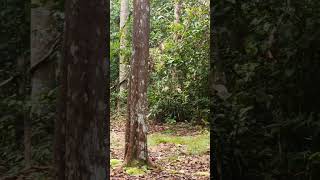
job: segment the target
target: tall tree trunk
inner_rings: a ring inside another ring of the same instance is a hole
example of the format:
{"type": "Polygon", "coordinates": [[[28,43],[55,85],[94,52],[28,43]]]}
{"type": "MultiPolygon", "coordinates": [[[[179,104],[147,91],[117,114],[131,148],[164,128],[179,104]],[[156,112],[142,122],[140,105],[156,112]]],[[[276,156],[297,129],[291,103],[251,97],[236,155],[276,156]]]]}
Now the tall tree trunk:
{"type": "MultiPolygon", "coordinates": [[[[119,92],[122,93],[127,89],[127,83],[129,67],[128,64],[128,56],[127,58],[125,51],[127,47],[128,49],[128,43],[126,38],[128,31],[127,23],[129,15],[129,1],[127,0],[121,0],[120,15],[120,46],[119,65],[119,92]]],[[[117,103],[118,112],[120,112],[121,108],[121,103],[120,98],[117,103]]]]}
{"type": "Polygon", "coordinates": [[[51,9],[53,5],[51,1],[41,4],[40,2],[33,0],[32,4],[38,6],[31,8],[31,57],[30,61],[31,83],[31,107],[30,118],[26,118],[24,123],[25,127],[25,158],[26,166],[30,166],[31,160],[31,129],[32,119],[34,119],[43,116],[47,111],[47,106],[41,105],[41,95],[45,94],[55,86],[55,62],[53,61],[51,56],[54,49],[55,44],[57,37],[55,20],[54,19],[51,12],[51,9]]]}
{"type": "MultiPolygon", "coordinates": [[[[106,4],[105,0],[67,0],[65,8],[65,19],[66,23],[65,30],[63,67],[61,88],[59,113],[63,113],[57,117],[60,118],[56,121],[60,123],[65,120],[65,156],[60,155],[60,161],[65,162],[56,162],[57,170],[64,169],[66,175],[62,177],[56,176],[59,178],[69,180],[103,180],[107,179],[107,170],[106,168],[107,162],[105,138],[107,117],[106,116],[106,104],[105,100],[106,90],[105,67],[107,67],[106,51],[107,41],[106,36],[107,18],[106,4]]],[[[55,138],[63,138],[63,136],[56,135],[55,138]]],[[[57,152],[64,153],[60,150],[56,147],[57,152]]],[[[64,133],[62,131],[56,130],[56,132],[64,133]]],[[[55,127],[59,128],[59,124],[55,127]]]]}
{"type": "Polygon", "coordinates": [[[134,162],[138,162],[140,164],[145,164],[149,163],[148,157],[147,144],[147,129],[146,125],[147,95],[148,66],[149,52],[149,19],[150,13],[149,0],[133,0],[134,12],[133,42],[133,55],[131,63],[131,72],[129,84],[128,105],[128,118],[126,126],[125,147],[125,165],[130,166],[135,165],[134,162]]]}
{"type": "MultiPolygon", "coordinates": [[[[172,70],[172,78],[173,82],[171,83],[172,85],[172,90],[176,91],[177,89],[181,89],[183,87],[183,83],[181,78],[179,78],[176,65],[174,66],[172,70]]],[[[174,9],[174,15],[175,19],[174,20],[174,24],[179,24],[181,22],[180,17],[181,19],[181,14],[182,0],[175,0],[174,9]]],[[[179,40],[182,37],[176,32],[173,37],[176,43],[180,43],[179,40]]]]}
{"type": "Polygon", "coordinates": [[[128,30],[127,23],[129,15],[129,1],[127,0],[121,0],[120,19],[120,54],[119,59],[120,57],[119,72],[120,92],[122,92],[127,89],[127,83],[126,83],[122,81],[126,81],[127,76],[128,72],[128,60],[124,52],[128,45],[127,39],[126,38],[128,30]]]}
{"type": "MultiPolygon", "coordinates": [[[[53,152],[54,156],[55,176],[55,180],[65,180],[65,137],[66,115],[67,109],[66,105],[67,95],[67,80],[68,66],[67,61],[62,58],[59,60],[61,60],[59,64],[59,73],[58,80],[60,85],[59,85],[57,101],[56,115],[54,135],[54,142],[53,146],[54,146],[53,152]]],[[[62,48],[65,49],[65,47],[62,48]]],[[[63,45],[65,44],[64,42],[63,45]]]]}

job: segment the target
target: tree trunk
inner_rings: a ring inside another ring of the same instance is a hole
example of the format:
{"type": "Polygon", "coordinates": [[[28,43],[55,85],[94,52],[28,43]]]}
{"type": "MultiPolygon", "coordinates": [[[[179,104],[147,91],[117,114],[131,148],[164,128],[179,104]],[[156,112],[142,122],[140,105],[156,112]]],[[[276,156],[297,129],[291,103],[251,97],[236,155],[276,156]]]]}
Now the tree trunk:
{"type": "MultiPolygon", "coordinates": [[[[22,130],[23,128],[24,140],[23,138],[24,149],[25,167],[27,168],[31,166],[31,130],[30,119],[29,114],[25,110],[24,108],[22,116],[21,114],[22,120],[18,119],[16,123],[16,134],[17,142],[15,143],[22,143],[19,141],[21,136],[20,133],[20,126],[24,125],[23,126],[22,130]]],[[[18,96],[23,97],[23,101],[25,101],[27,77],[26,66],[28,63],[27,64],[26,59],[23,55],[18,58],[17,63],[17,70],[19,73],[19,83],[18,96]]]]}
{"type": "MultiPolygon", "coordinates": [[[[67,80],[68,66],[67,61],[62,58],[58,68],[59,68],[59,74],[58,78],[59,82],[59,92],[57,99],[57,111],[55,125],[54,138],[54,142],[53,146],[54,146],[53,152],[54,156],[55,176],[55,180],[65,180],[65,137],[66,115],[67,109],[66,105],[67,95],[67,80]]],[[[64,46],[63,49],[65,48],[64,46]]]]}
{"type": "Polygon", "coordinates": [[[120,54],[119,59],[120,57],[119,72],[119,81],[120,85],[119,89],[121,93],[122,92],[127,89],[127,83],[120,83],[127,80],[128,76],[127,78],[128,68],[128,60],[124,52],[127,47],[128,47],[128,43],[126,38],[128,30],[127,25],[127,23],[129,15],[129,1],[127,0],[121,0],[120,19],[120,54]]]}
{"type": "Polygon", "coordinates": [[[128,105],[128,118],[126,126],[125,147],[125,165],[130,166],[136,165],[136,163],[141,164],[148,164],[149,162],[148,158],[147,143],[147,129],[146,125],[147,95],[148,66],[149,52],[149,19],[150,13],[149,4],[149,0],[134,0],[134,16],[133,39],[133,55],[131,63],[131,71],[129,84],[128,105]]]}
{"type": "Polygon", "coordinates": [[[52,50],[56,40],[57,34],[55,30],[56,26],[54,18],[52,17],[51,8],[53,4],[51,2],[47,2],[45,5],[35,1],[31,1],[33,5],[37,5],[37,7],[31,8],[31,53],[30,66],[31,72],[31,105],[30,118],[25,118],[24,126],[25,136],[25,158],[26,166],[30,166],[31,162],[31,129],[32,119],[44,116],[47,111],[47,106],[41,104],[41,96],[48,92],[50,90],[54,88],[55,84],[55,62],[50,60],[52,59],[51,55],[50,50],[52,50]]]}
{"type": "MultiPolygon", "coordinates": [[[[66,175],[62,177],[56,176],[59,178],[69,180],[103,180],[107,179],[107,160],[105,139],[107,117],[106,116],[106,104],[105,100],[106,90],[105,67],[107,67],[106,50],[107,43],[106,38],[107,18],[106,9],[107,3],[103,0],[67,0],[65,8],[65,18],[66,24],[65,29],[63,69],[61,78],[62,82],[60,92],[60,113],[58,121],[60,123],[65,120],[65,148],[59,152],[62,153],[65,151],[64,161],[62,155],[59,156],[64,163],[60,162],[56,162],[57,170],[64,169],[66,175]]],[[[64,136],[56,135],[56,139],[64,136]]],[[[56,130],[56,132],[64,133],[62,131],[56,130]]],[[[57,145],[55,151],[59,151],[57,145]]],[[[59,128],[59,124],[55,127],[59,128]]]]}
{"type": "MultiPolygon", "coordinates": [[[[127,36],[128,30],[127,24],[129,15],[129,1],[127,0],[121,0],[120,15],[120,45],[119,64],[119,92],[122,94],[127,90],[129,65],[128,64],[128,58],[125,52],[126,48],[128,48],[127,36]]],[[[117,103],[118,114],[121,111],[123,102],[122,103],[121,98],[118,98],[117,103]]]]}
{"type": "MultiPolygon", "coordinates": [[[[172,78],[173,82],[171,84],[173,85],[172,90],[176,91],[177,89],[181,89],[183,87],[183,83],[179,77],[178,74],[176,66],[174,66],[172,70],[172,78]]],[[[175,19],[174,20],[174,24],[179,24],[180,22],[181,11],[182,1],[180,0],[175,0],[174,9],[174,15],[175,19]]],[[[173,37],[176,43],[179,43],[179,39],[182,37],[176,32],[173,37]]]]}

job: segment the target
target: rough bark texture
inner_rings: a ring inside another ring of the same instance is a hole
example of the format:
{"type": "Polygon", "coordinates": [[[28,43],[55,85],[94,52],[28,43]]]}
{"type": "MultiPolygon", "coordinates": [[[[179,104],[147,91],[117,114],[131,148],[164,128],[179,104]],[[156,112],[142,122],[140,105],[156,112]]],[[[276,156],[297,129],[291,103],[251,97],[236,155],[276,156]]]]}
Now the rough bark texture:
{"type": "Polygon", "coordinates": [[[150,13],[149,4],[149,0],[134,0],[133,4],[134,8],[133,46],[133,55],[131,63],[131,71],[129,83],[128,106],[128,118],[126,127],[125,148],[125,164],[128,166],[134,165],[137,161],[140,164],[144,164],[148,163],[147,138],[146,115],[147,103],[147,99],[146,95],[147,91],[148,69],[149,49],[149,19],[150,13]]]}
{"type": "Polygon", "coordinates": [[[36,1],[32,1],[32,5],[39,5],[35,8],[31,8],[31,50],[30,69],[33,69],[31,73],[31,109],[30,118],[26,118],[24,124],[25,128],[25,137],[24,141],[25,145],[25,158],[26,166],[30,166],[31,162],[31,123],[32,119],[43,116],[47,111],[47,106],[42,105],[40,100],[42,94],[43,95],[53,88],[55,87],[55,61],[46,61],[46,64],[41,62],[51,57],[48,55],[48,51],[50,50],[54,43],[53,43],[56,39],[57,34],[55,29],[56,25],[50,9],[53,5],[49,2],[45,3],[47,4],[42,4],[36,1]]]}
{"type": "Polygon", "coordinates": [[[128,20],[129,14],[129,1],[127,0],[121,0],[120,15],[120,53],[119,60],[120,58],[119,71],[119,83],[120,81],[119,88],[120,92],[122,92],[127,89],[127,82],[123,83],[120,82],[126,81],[128,73],[129,68],[128,65],[128,60],[124,53],[124,51],[127,47],[127,42],[126,37],[128,30],[128,29],[126,25],[128,20]]]}
{"type": "Polygon", "coordinates": [[[62,139],[56,139],[56,170],[64,170],[64,176],[61,172],[57,174],[57,179],[76,180],[104,180],[108,179],[107,172],[107,152],[105,134],[107,129],[106,104],[106,85],[107,81],[105,68],[108,67],[106,56],[107,36],[106,32],[107,22],[106,5],[108,9],[108,4],[103,0],[66,0],[65,15],[64,56],[62,67],[61,84],[60,95],[59,114],[57,122],[62,123],[65,121],[64,125],[59,123],[55,128],[65,128],[65,133],[56,129],[57,132],[62,134],[55,136],[62,139]],[[58,142],[63,142],[63,136],[65,139],[65,148],[59,149],[58,142]]]}

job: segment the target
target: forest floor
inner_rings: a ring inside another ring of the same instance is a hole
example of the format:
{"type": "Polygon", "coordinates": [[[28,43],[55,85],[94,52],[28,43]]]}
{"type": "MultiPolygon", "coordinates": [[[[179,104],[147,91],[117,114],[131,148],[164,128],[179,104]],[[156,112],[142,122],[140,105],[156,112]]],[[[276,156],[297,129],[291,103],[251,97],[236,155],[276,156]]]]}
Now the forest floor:
{"type": "Polygon", "coordinates": [[[154,180],[152,179],[161,180],[163,179],[168,180],[178,180],[183,179],[194,180],[192,179],[202,180],[209,179],[210,145],[209,132],[202,127],[183,123],[178,123],[173,125],[165,124],[149,124],[148,127],[149,131],[148,138],[148,145],[149,157],[157,168],[150,170],[145,167],[139,168],[130,168],[122,167],[122,165],[124,154],[124,150],[125,124],[123,120],[111,120],[111,130],[110,134],[111,140],[111,180],[117,180],[128,179],[132,180],[139,179],[154,180]]]}

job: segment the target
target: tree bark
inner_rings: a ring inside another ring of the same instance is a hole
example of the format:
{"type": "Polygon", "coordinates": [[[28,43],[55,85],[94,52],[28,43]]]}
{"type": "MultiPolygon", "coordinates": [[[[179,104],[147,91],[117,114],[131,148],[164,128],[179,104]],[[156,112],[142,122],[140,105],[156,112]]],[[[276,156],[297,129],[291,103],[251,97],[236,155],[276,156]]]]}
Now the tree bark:
{"type": "MultiPolygon", "coordinates": [[[[128,70],[129,72],[128,58],[125,52],[126,48],[128,48],[128,43],[127,38],[128,28],[127,26],[129,14],[129,1],[127,0],[121,0],[120,9],[120,45],[119,64],[119,91],[122,95],[127,89],[128,83],[128,70]]],[[[117,103],[118,114],[121,111],[123,102],[122,103],[121,98],[118,98],[117,103]]]]}
{"type": "Polygon", "coordinates": [[[46,57],[48,51],[54,43],[57,35],[56,24],[51,12],[51,9],[53,5],[51,1],[47,2],[43,4],[35,0],[32,0],[32,4],[38,6],[31,8],[31,50],[30,69],[33,69],[31,76],[31,103],[30,118],[25,118],[24,125],[24,130],[25,134],[24,138],[25,148],[25,163],[28,168],[31,164],[31,136],[32,138],[31,128],[32,120],[36,118],[43,117],[48,110],[47,106],[41,105],[41,96],[48,92],[50,90],[54,88],[56,75],[55,74],[55,62],[51,61],[47,61],[47,63],[37,66],[40,61],[44,58],[53,58],[51,57],[46,57]]]}
{"type": "MultiPolygon", "coordinates": [[[[121,0],[120,19],[120,53],[119,60],[120,58],[119,71],[119,82],[120,82],[124,81],[127,77],[128,69],[128,60],[124,52],[127,47],[128,43],[126,38],[128,30],[127,25],[127,23],[129,15],[129,1],[127,0],[121,0]]],[[[127,89],[127,83],[121,83],[119,88],[120,92],[122,92],[127,89]]]]}
{"type": "MultiPolygon", "coordinates": [[[[172,72],[172,78],[173,82],[171,84],[173,85],[172,89],[174,90],[181,89],[183,87],[183,83],[181,79],[179,78],[177,70],[177,67],[173,67],[172,72]]],[[[175,0],[174,9],[174,15],[175,19],[174,20],[174,24],[179,24],[181,20],[180,21],[181,11],[182,1],[180,0],[175,0]]],[[[179,43],[179,39],[182,37],[179,35],[180,34],[176,32],[173,37],[176,43],[179,43]]]]}
{"type": "MultiPolygon", "coordinates": [[[[105,72],[107,65],[106,53],[107,39],[107,35],[105,29],[107,28],[106,9],[107,3],[103,0],[66,0],[65,15],[64,55],[61,82],[60,107],[59,112],[62,113],[58,118],[57,122],[65,121],[65,148],[59,151],[56,143],[56,151],[62,153],[65,151],[65,156],[60,155],[61,159],[57,158],[56,167],[57,170],[64,169],[65,175],[62,177],[56,176],[60,180],[103,180],[107,179],[107,154],[105,141],[106,125],[107,118],[106,115],[106,104],[105,100],[106,94],[106,85],[107,81],[105,72]]],[[[63,138],[63,136],[56,135],[56,138],[63,138]]],[[[57,124],[56,128],[62,125],[57,124]]],[[[63,131],[56,130],[58,133],[63,131]]]]}
{"type": "Polygon", "coordinates": [[[148,64],[149,54],[149,19],[150,13],[149,4],[149,0],[134,0],[133,4],[134,8],[133,46],[133,55],[131,63],[131,71],[129,84],[128,105],[128,118],[126,126],[125,147],[125,165],[129,166],[133,166],[137,164],[148,164],[149,162],[148,158],[147,143],[147,128],[146,124],[147,96],[148,64]]]}

